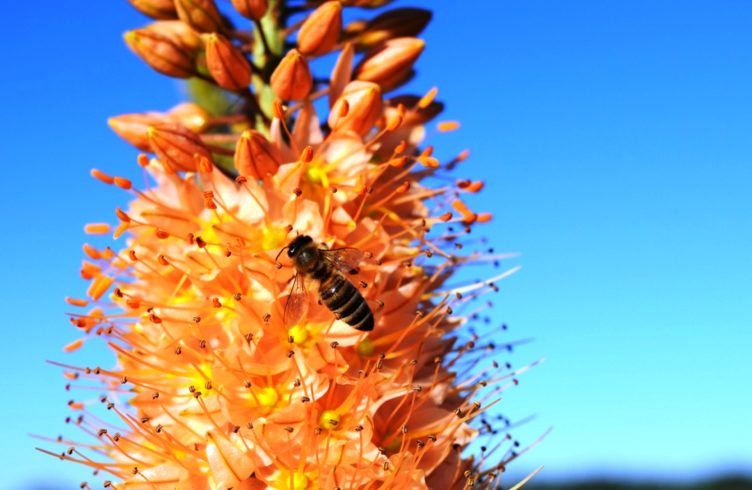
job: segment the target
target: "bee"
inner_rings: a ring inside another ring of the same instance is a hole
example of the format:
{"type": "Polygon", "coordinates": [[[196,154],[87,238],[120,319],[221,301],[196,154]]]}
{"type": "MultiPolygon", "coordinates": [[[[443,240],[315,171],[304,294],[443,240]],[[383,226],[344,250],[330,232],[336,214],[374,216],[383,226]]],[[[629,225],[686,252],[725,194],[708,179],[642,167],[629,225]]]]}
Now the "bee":
{"type": "Polygon", "coordinates": [[[334,313],[336,317],[357,330],[370,331],[375,327],[373,314],[366,301],[356,287],[344,274],[355,272],[364,255],[363,251],[353,248],[326,249],[316,244],[310,236],[299,235],[280,251],[276,258],[286,249],[288,257],[293,261],[296,271],[293,281],[292,291],[285,306],[284,317],[285,325],[289,327],[299,323],[306,313],[308,306],[307,292],[304,283],[306,279],[318,281],[318,296],[321,303],[334,313]]]}

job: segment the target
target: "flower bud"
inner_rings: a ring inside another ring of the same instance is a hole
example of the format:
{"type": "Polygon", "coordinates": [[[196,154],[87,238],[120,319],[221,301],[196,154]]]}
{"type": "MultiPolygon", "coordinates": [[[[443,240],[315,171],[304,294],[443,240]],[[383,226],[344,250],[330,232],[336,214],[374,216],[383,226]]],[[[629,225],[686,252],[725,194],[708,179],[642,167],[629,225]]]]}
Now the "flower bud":
{"type": "Polygon", "coordinates": [[[321,5],[309,15],[299,30],[297,40],[299,52],[308,55],[322,55],[332,50],[338,41],[341,31],[341,13],[342,7],[339,1],[328,1],[321,5]]]}
{"type": "Polygon", "coordinates": [[[251,66],[241,51],[226,38],[219,33],[202,34],[206,49],[206,64],[210,73],[219,86],[228,90],[236,92],[247,89],[251,79],[251,66]]]}
{"type": "Polygon", "coordinates": [[[357,47],[360,49],[372,48],[388,40],[403,37],[414,37],[421,33],[430,20],[432,15],[430,11],[418,8],[401,8],[388,11],[376,17],[367,24],[357,40],[357,47]]]}
{"type": "Polygon", "coordinates": [[[225,30],[225,22],[218,10],[213,0],[174,0],[178,18],[200,32],[220,32],[225,30]]]}
{"type": "Polygon", "coordinates": [[[192,52],[196,51],[204,47],[198,33],[191,28],[188,24],[178,20],[164,20],[153,22],[144,28],[148,30],[166,37],[177,44],[192,52]]]}
{"type": "Polygon", "coordinates": [[[234,166],[241,176],[257,179],[263,179],[266,175],[275,173],[280,165],[281,161],[276,147],[270,143],[260,132],[253,130],[247,130],[242,133],[240,138],[237,143],[234,158],[234,166]]]}
{"type": "Polygon", "coordinates": [[[203,156],[210,159],[210,154],[197,135],[191,131],[177,124],[161,123],[148,128],[147,134],[151,148],[168,171],[196,171],[198,164],[198,157],[203,156]]]}
{"type": "Polygon", "coordinates": [[[240,14],[251,20],[260,20],[266,12],[268,8],[268,0],[231,0],[234,7],[240,14]]]}
{"type": "Polygon", "coordinates": [[[367,134],[380,117],[382,112],[381,88],[376,84],[362,81],[352,81],[345,87],[342,94],[330,111],[328,122],[333,131],[353,131],[362,135],[367,134]]]}
{"type": "Polygon", "coordinates": [[[196,103],[189,102],[185,102],[174,107],[167,113],[167,117],[177,123],[195,133],[200,133],[205,130],[209,122],[209,116],[208,112],[196,103]]]}
{"type": "Polygon", "coordinates": [[[157,71],[166,75],[179,78],[187,78],[193,76],[195,72],[195,60],[192,52],[169,38],[150,29],[138,29],[125,32],[124,38],[129,47],[150,66],[157,71]]]}
{"type": "Polygon", "coordinates": [[[312,87],[312,76],[307,62],[303,56],[297,50],[293,49],[281,60],[271,77],[271,87],[275,95],[284,100],[296,100],[305,98],[309,93],[312,87]]]}
{"type": "Polygon", "coordinates": [[[142,13],[152,18],[159,19],[173,19],[177,18],[177,13],[175,9],[174,0],[128,0],[130,4],[142,13]]]}
{"type": "Polygon", "coordinates": [[[151,151],[151,147],[147,133],[149,127],[165,122],[165,117],[157,114],[125,114],[118,116],[112,117],[108,119],[108,123],[112,130],[122,138],[137,148],[143,151],[151,151]]]}
{"type": "Polygon", "coordinates": [[[388,40],[378,48],[370,52],[366,56],[355,69],[354,75],[355,79],[369,81],[377,83],[387,90],[395,88],[408,77],[416,60],[423,50],[425,44],[423,40],[415,38],[406,37],[388,40]]]}

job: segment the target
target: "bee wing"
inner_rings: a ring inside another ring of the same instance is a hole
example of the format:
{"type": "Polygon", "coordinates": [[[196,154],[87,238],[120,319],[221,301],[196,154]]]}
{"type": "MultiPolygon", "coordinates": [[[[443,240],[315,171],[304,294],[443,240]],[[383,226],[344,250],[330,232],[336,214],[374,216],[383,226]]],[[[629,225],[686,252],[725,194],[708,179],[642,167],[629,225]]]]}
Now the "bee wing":
{"type": "Polygon", "coordinates": [[[285,306],[284,315],[284,323],[287,329],[299,323],[306,315],[308,308],[308,296],[303,277],[301,274],[296,274],[293,280],[293,284],[292,289],[285,306]]]}
{"type": "Polygon", "coordinates": [[[359,249],[348,247],[340,248],[328,250],[320,250],[321,256],[330,263],[333,268],[337,271],[345,274],[354,273],[363,259],[365,254],[359,249]]]}

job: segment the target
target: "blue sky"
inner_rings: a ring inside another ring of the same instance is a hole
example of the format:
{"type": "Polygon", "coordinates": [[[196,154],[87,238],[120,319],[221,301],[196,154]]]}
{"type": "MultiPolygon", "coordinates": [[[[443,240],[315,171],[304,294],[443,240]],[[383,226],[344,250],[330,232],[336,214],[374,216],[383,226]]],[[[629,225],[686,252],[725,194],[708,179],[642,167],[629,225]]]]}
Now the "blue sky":
{"type": "MultiPolygon", "coordinates": [[[[752,29],[752,4],[744,1],[692,2],[505,1],[471,2],[416,1],[409,4],[434,8],[436,17],[425,33],[428,44],[411,87],[418,94],[437,84],[448,107],[444,117],[463,121],[461,130],[433,140],[442,156],[470,147],[473,156],[462,167],[462,176],[482,176],[488,185],[475,206],[493,210],[496,218],[484,231],[497,250],[521,252],[522,271],[504,282],[491,316],[510,325],[510,337],[535,338],[513,355],[518,364],[546,357],[501,403],[507,416],[537,416],[516,435],[527,441],[550,426],[555,429],[543,443],[520,460],[516,473],[545,464],[541,479],[565,479],[596,475],[689,480],[726,471],[752,469],[752,395],[747,387],[752,376],[752,258],[752,164],[752,29]]],[[[61,431],[69,397],[57,369],[44,364],[44,359],[65,359],[60,347],[76,337],[64,316],[66,295],[81,295],[85,285],[78,278],[84,222],[108,220],[127,197],[88,178],[91,167],[133,176],[135,152],[110,132],[105,122],[108,115],[168,108],[182,99],[180,84],[151,72],[125,48],[120,33],[145,21],[124,2],[50,2],[31,10],[19,1],[3,8],[8,21],[2,33],[7,74],[2,78],[4,183],[0,218],[6,227],[0,250],[6,281],[3,291],[5,370],[0,382],[3,395],[2,489],[37,481],[56,481],[58,487],[71,487],[88,476],[85,470],[35,453],[28,431],[55,436],[61,431]]],[[[107,365],[112,358],[101,350],[85,362],[107,365]]]]}

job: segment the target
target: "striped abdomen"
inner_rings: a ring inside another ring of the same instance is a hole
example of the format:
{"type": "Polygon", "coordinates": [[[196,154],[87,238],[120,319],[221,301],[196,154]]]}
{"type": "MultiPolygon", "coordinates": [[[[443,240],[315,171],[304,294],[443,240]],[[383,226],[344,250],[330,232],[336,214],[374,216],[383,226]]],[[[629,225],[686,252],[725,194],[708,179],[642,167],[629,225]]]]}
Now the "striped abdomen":
{"type": "Polygon", "coordinates": [[[374,325],[374,320],[373,315],[366,301],[354,285],[341,274],[335,273],[328,276],[325,280],[321,281],[319,288],[319,295],[321,302],[337,316],[337,318],[345,322],[354,328],[364,331],[369,331],[373,329],[374,325]]]}

